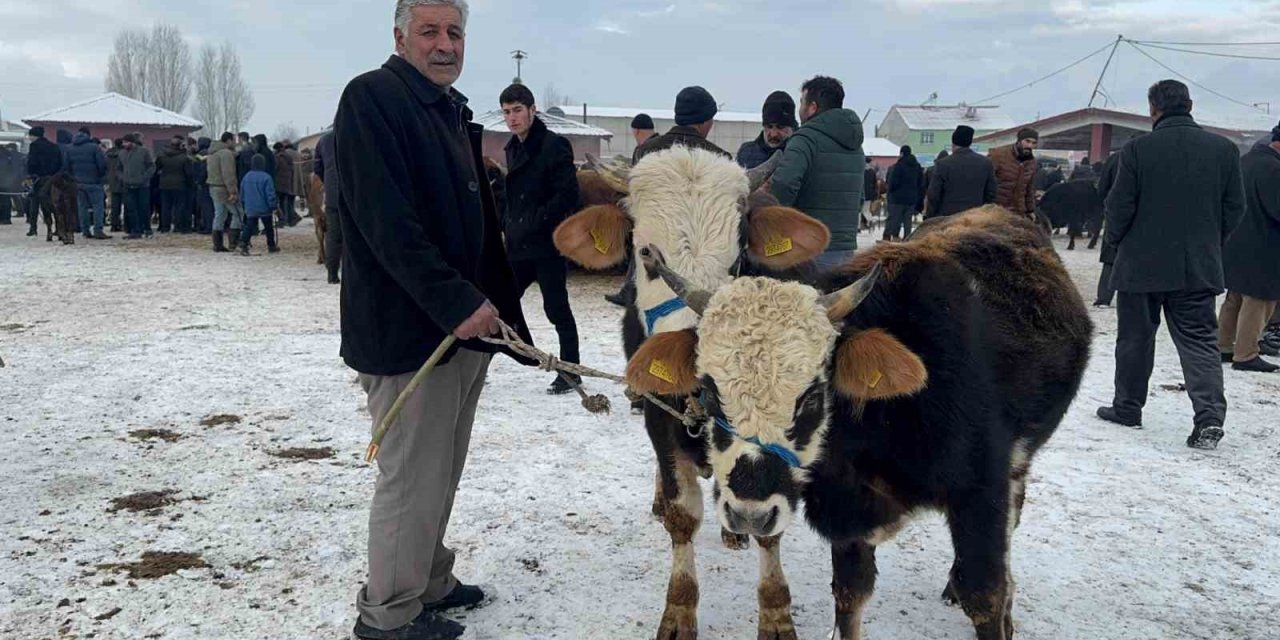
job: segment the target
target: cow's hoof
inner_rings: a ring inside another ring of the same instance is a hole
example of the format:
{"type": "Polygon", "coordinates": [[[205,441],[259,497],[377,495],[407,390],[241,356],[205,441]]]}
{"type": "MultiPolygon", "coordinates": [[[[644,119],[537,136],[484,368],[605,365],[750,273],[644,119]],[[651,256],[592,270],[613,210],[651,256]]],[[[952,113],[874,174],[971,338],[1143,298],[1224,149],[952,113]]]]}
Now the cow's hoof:
{"type": "Polygon", "coordinates": [[[786,609],[762,610],[760,614],[761,623],[758,628],[757,640],[799,640],[790,611],[786,609]]]}
{"type": "Polygon", "coordinates": [[[651,513],[656,519],[663,520],[665,517],[665,513],[666,509],[665,505],[665,501],[656,499],[652,502],[651,513]]]}
{"type": "Polygon", "coordinates": [[[941,599],[946,606],[956,607],[960,606],[960,603],[958,595],[953,583],[949,581],[941,595],[941,599]]]}
{"type": "Polygon", "coordinates": [[[695,608],[669,605],[663,615],[657,635],[655,640],[697,640],[698,635],[696,613],[695,608]]]}
{"type": "Polygon", "coordinates": [[[745,550],[749,548],[750,539],[748,535],[735,534],[727,530],[722,528],[721,533],[722,541],[726,548],[733,550],[745,550]]]}

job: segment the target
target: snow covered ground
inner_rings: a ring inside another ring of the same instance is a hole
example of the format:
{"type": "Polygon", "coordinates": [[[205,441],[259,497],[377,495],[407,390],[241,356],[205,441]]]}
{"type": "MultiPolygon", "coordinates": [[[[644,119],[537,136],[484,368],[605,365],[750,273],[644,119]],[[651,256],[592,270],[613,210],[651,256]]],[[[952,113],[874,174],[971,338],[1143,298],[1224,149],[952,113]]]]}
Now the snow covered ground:
{"type": "MultiPolygon", "coordinates": [[[[24,224],[0,228],[0,423],[4,439],[0,462],[0,638],[346,638],[354,621],[354,595],[363,578],[367,509],[375,472],[361,461],[370,422],[355,375],[339,361],[337,293],[315,263],[310,221],[284,234],[285,254],[247,258],[207,252],[203,238],[177,237],[141,242],[79,240],[73,248],[23,237],[24,224]],[[164,562],[135,566],[135,578],[114,565],[138,562],[145,552],[186,552],[189,568],[155,580],[141,577],[164,562]],[[157,509],[115,510],[112,500],[139,492],[170,490],[157,509]],[[300,461],[276,456],[289,448],[329,448],[334,457],[300,461]],[[224,414],[240,420],[202,426],[206,418],[224,414]]],[[[1092,418],[1094,408],[1110,399],[1115,320],[1112,310],[1095,310],[1096,352],[1077,404],[1033,469],[1027,508],[1014,547],[1019,637],[1042,639],[1280,638],[1280,433],[1280,378],[1226,371],[1231,413],[1222,447],[1209,454],[1184,447],[1192,413],[1184,394],[1161,387],[1182,381],[1172,343],[1162,333],[1144,431],[1111,426],[1092,418]]],[[[548,375],[499,360],[492,369],[448,540],[459,551],[458,574],[492,587],[495,602],[464,617],[469,638],[650,638],[657,629],[669,567],[668,535],[649,515],[653,458],[639,419],[622,412],[607,418],[585,415],[574,397],[545,397],[548,375]]],[[[911,525],[879,552],[879,581],[863,627],[869,640],[971,639],[967,618],[939,601],[952,554],[942,519],[930,516],[911,525]]],[[[703,638],[754,638],[756,553],[725,550],[713,523],[699,533],[703,638]]],[[[782,550],[801,638],[826,638],[831,620],[829,553],[815,535],[799,524],[786,535],[782,550]]],[[[617,310],[600,299],[617,285],[611,277],[577,277],[570,284],[589,365],[622,371],[617,310]]],[[[1099,270],[1096,251],[1063,253],[1088,301],[1099,270]]],[[[542,346],[556,341],[535,288],[525,302],[542,346]]],[[[595,383],[620,408],[627,406],[619,389],[595,383]]]]}

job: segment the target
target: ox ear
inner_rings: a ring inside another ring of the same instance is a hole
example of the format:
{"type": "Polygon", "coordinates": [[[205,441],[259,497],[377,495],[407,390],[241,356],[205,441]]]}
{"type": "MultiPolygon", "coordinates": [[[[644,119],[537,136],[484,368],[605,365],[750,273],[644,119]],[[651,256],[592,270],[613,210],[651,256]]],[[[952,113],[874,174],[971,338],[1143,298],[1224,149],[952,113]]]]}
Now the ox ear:
{"type": "Polygon", "coordinates": [[[625,379],[630,388],[637,393],[650,393],[658,395],[681,396],[695,394],[699,387],[695,364],[697,337],[695,330],[689,329],[683,331],[659,333],[647,338],[628,363],[625,379]]]}
{"type": "Polygon", "coordinates": [[[830,232],[824,224],[794,209],[775,205],[754,207],[749,211],[748,230],[748,255],[752,262],[772,270],[785,270],[811,261],[823,253],[830,242],[830,232]]]}
{"type": "Polygon", "coordinates": [[[588,208],[568,218],[557,227],[553,237],[554,243],[561,254],[588,269],[599,270],[615,266],[625,259],[627,244],[627,237],[632,228],[632,222],[620,208],[614,205],[601,205],[588,208]]]}
{"type": "Polygon", "coordinates": [[[836,355],[835,378],[836,388],[844,395],[859,401],[883,400],[914,395],[927,386],[928,374],[922,360],[895,337],[882,329],[874,328],[855,333],[840,344],[836,355]]]}

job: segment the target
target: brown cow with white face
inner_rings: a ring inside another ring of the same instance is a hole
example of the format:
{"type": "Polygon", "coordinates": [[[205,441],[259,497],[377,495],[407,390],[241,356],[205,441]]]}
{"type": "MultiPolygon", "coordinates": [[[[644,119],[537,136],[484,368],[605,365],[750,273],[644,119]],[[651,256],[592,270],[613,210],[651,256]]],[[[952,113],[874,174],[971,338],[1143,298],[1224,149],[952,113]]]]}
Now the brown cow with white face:
{"type": "MultiPolygon", "coordinates": [[[[669,267],[700,288],[714,289],[741,275],[795,275],[827,246],[830,234],[824,225],[795,210],[781,207],[765,192],[756,192],[776,166],[775,162],[748,173],[730,161],[707,151],[679,146],[647,156],[632,168],[624,187],[628,196],[616,205],[591,207],[563,222],[554,237],[561,253],[587,268],[606,269],[622,263],[631,246],[657,245],[669,257],[669,267]]],[[[710,474],[707,440],[688,432],[680,421],[653,406],[645,407],[645,425],[658,458],[654,512],[661,516],[672,540],[674,560],[663,616],[657,636],[661,640],[691,639],[697,636],[698,587],[692,540],[703,518],[703,495],[697,478],[710,474]]],[[[637,391],[655,393],[683,411],[689,396],[680,392],[693,378],[692,369],[663,361],[662,352],[678,352],[692,337],[698,317],[667,283],[655,273],[640,267],[635,274],[638,301],[628,309],[623,322],[624,348],[629,358],[644,346],[653,357],[645,361],[644,371],[629,371],[630,385],[637,391]]],[[[779,584],[777,538],[761,538],[760,637],[769,640],[795,638],[785,581],[779,584]]],[[[727,535],[724,540],[734,546],[746,545],[747,536],[727,535]]]]}

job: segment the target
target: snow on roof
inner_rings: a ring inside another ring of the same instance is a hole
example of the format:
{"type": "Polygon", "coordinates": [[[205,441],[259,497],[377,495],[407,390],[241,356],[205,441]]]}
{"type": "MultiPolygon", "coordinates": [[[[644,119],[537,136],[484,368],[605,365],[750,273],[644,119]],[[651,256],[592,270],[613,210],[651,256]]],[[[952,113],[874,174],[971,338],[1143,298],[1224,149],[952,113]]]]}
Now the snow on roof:
{"type": "Polygon", "coordinates": [[[1001,111],[998,106],[941,105],[937,106],[918,106],[896,105],[890,110],[898,112],[911,130],[951,130],[960,125],[967,125],[979,131],[996,131],[1011,128],[1016,125],[1013,119],[1001,111]]]}
{"type": "MultiPolygon", "coordinates": [[[[538,112],[537,117],[542,120],[549,130],[559,135],[568,136],[608,138],[612,138],[613,134],[607,130],[544,112],[538,112]]],[[[502,112],[498,109],[474,116],[473,122],[483,126],[487,132],[509,133],[502,112]]]]}
{"type": "MultiPolygon", "coordinates": [[[[655,120],[662,120],[675,121],[674,109],[646,109],[636,108],[602,107],[587,105],[587,117],[622,118],[629,120],[641,113],[647,114],[655,120]]],[[[751,113],[726,111],[719,111],[715,117],[715,121],[724,122],[742,122],[760,124],[762,117],[760,112],[751,113]]],[[[577,115],[581,114],[580,106],[577,110],[577,115]]]]}
{"type": "Polygon", "coordinates": [[[869,157],[897,157],[900,153],[900,146],[889,140],[882,138],[874,137],[865,139],[862,147],[865,155],[869,157]]]}
{"type": "Polygon", "coordinates": [[[46,122],[88,124],[117,124],[201,128],[204,123],[192,118],[112,92],[97,97],[36,115],[23,118],[27,122],[46,122]]]}

